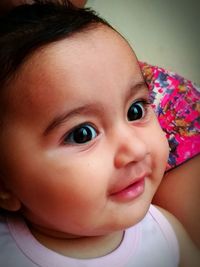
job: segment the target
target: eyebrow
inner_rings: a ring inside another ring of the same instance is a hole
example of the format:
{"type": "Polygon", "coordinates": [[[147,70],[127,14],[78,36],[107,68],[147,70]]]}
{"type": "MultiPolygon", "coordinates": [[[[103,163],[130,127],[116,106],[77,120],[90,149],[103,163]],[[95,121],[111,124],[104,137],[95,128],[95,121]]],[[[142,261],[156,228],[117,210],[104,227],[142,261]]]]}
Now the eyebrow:
{"type": "Polygon", "coordinates": [[[47,128],[46,129],[44,133],[44,135],[48,135],[51,131],[63,123],[70,119],[70,117],[71,117],[82,114],[87,114],[93,112],[91,111],[96,111],[97,113],[97,107],[96,109],[95,104],[88,104],[81,106],[70,111],[68,111],[54,118],[47,128]]]}
{"type": "MultiPolygon", "coordinates": [[[[97,107],[96,103],[91,103],[93,104],[87,104],[76,108],[70,111],[68,111],[54,118],[45,130],[44,133],[45,137],[47,135],[54,129],[68,120],[72,117],[78,115],[84,114],[88,114],[92,112],[100,114],[102,113],[102,108],[97,107]]],[[[146,82],[143,80],[138,82],[132,86],[131,87],[126,96],[126,99],[130,98],[133,95],[143,88],[145,89],[142,91],[146,91],[148,93],[146,82]]]]}
{"type": "Polygon", "coordinates": [[[140,91],[145,92],[148,94],[149,94],[149,92],[147,84],[144,80],[140,80],[142,81],[139,81],[132,86],[131,87],[129,91],[127,92],[126,99],[129,99],[130,97],[135,95],[136,93],[140,91]]]}

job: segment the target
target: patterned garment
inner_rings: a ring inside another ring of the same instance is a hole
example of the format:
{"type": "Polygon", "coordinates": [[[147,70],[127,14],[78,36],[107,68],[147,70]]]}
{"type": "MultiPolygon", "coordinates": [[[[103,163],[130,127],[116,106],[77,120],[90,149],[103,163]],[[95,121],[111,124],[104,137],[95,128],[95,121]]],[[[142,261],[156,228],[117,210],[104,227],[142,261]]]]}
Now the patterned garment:
{"type": "Polygon", "coordinates": [[[191,158],[200,153],[200,89],[190,81],[172,72],[170,72],[158,67],[149,65],[145,63],[140,62],[142,72],[150,91],[150,100],[159,120],[162,129],[166,132],[166,136],[168,140],[170,149],[170,153],[167,167],[167,171],[181,164],[191,158]]]}

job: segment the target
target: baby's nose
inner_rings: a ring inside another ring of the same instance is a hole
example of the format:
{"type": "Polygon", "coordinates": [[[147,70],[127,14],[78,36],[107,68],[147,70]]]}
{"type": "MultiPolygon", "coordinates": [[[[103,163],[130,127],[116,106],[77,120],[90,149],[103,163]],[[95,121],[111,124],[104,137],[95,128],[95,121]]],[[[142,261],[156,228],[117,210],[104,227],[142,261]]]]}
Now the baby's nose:
{"type": "Polygon", "coordinates": [[[116,145],[115,160],[114,158],[116,168],[120,168],[132,162],[138,162],[144,160],[148,152],[147,140],[145,140],[144,136],[140,135],[138,131],[134,131],[131,126],[127,126],[126,129],[121,130],[119,136],[117,146],[116,145]]]}

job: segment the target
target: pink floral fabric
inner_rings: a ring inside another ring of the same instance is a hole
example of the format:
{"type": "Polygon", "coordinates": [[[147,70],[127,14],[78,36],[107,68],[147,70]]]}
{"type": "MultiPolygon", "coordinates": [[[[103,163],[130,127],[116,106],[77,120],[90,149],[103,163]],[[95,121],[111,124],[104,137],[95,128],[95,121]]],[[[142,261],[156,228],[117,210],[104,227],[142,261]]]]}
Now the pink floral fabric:
{"type": "Polygon", "coordinates": [[[193,83],[174,73],[155,66],[153,66],[140,62],[142,72],[150,91],[150,99],[153,107],[158,117],[161,126],[165,132],[169,143],[170,151],[168,163],[166,170],[176,167],[189,159],[200,153],[200,89],[193,83]]]}

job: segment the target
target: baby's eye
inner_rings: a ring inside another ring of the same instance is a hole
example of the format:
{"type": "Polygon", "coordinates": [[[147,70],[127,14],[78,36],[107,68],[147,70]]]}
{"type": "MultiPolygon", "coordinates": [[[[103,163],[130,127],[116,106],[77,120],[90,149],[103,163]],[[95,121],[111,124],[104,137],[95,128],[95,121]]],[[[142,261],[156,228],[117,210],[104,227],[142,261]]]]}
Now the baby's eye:
{"type": "Polygon", "coordinates": [[[132,103],[128,110],[127,115],[128,121],[132,121],[139,120],[145,116],[147,105],[148,104],[146,100],[143,100],[139,101],[132,103]]]}
{"type": "Polygon", "coordinates": [[[97,132],[95,128],[92,126],[88,124],[83,124],[81,125],[80,125],[75,128],[65,137],[64,142],[66,144],[74,144],[72,143],[79,144],[83,144],[88,142],[95,138],[97,136],[97,132]]]}

